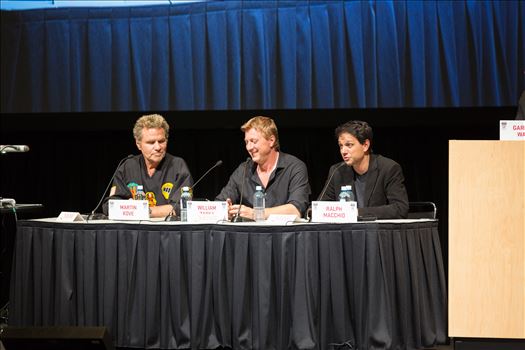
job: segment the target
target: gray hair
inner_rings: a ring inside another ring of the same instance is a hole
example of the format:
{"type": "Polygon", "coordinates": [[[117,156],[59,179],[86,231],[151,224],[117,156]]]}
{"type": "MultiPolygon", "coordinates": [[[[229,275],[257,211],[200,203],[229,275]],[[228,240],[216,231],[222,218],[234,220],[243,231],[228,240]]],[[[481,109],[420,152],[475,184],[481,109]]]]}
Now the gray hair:
{"type": "Polygon", "coordinates": [[[145,128],[149,129],[152,128],[160,128],[164,129],[166,140],[169,136],[169,125],[166,121],[161,115],[157,114],[152,114],[150,115],[145,115],[139,118],[136,122],[133,129],[133,134],[136,141],[141,141],[142,135],[142,130],[145,128]]]}

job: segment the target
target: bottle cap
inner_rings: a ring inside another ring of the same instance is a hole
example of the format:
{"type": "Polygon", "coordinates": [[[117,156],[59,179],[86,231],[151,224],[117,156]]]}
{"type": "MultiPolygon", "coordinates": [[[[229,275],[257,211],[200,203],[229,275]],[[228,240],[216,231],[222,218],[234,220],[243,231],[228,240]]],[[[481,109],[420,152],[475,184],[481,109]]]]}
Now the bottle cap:
{"type": "Polygon", "coordinates": [[[182,186],[182,191],[189,191],[189,187],[188,186],[184,186],[183,188],[182,186]]]}
{"type": "Polygon", "coordinates": [[[256,190],[259,191],[263,190],[262,189],[262,186],[256,186],[256,190]]]}

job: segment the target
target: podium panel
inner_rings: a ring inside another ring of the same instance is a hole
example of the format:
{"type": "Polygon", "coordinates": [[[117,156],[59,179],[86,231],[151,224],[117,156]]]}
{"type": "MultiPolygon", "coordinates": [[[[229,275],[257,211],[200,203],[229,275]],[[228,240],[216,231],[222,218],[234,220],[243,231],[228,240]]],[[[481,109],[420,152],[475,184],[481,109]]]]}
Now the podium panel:
{"type": "Polygon", "coordinates": [[[525,142],[517,141],[449,141],[449,337],[500,338],[525,338],[525,142]]]}

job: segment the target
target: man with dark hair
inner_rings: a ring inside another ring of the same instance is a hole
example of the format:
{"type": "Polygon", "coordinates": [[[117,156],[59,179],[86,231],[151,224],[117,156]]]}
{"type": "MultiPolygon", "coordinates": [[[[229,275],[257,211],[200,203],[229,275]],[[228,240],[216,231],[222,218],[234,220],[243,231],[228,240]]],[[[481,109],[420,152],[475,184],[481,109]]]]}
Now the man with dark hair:
{"type": "Polygon", "coordinates": [[[341,155],[345,164],[337,163],[330,168],[329,175],[333,173],[332,179],[328,178],[328,183],[326,191],[320,200],[337,201],[341,186],[351,185],[357,201],[359,216],[373,216],[379,219],[393,219],[406,218],[408,214],[408,198],[404,182],[404,178],[401,166],[396,162],[388,158],[372,153],[371,145],[373,137],[373,131],[369,124],[363,121],[351,121],[336,127],[335,135],[339,145],[341,155]]]}

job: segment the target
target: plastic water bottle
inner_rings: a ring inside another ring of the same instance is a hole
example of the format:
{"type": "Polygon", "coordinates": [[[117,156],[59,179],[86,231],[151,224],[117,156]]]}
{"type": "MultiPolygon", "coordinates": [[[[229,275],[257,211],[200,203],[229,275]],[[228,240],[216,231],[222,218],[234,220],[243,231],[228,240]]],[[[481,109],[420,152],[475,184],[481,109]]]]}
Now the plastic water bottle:
{"type": "Polygon", "coordinates": [[[262,186],[256,186],[256,191],[254,194],[253,202],[254,206],[253,208],[254,210],[254,220],[257,221],[264,221],[265,219],[264,215],[265,205],[265,195],[262,189],[262,186]]]}
{"type": "Polygon", "coordinates": [[[352,186],[351,185],[347,185],[347,191],[349,195],[348,198],[349,198],[348,201],[355,201],[355,197],[352,190],[352,186]]]}
{"type": "Polygon", "coordinates": [[[138,184],[137,189],[134,199],[137,200],[146,200],[146,195],[143,189],[143,186],[138,184]]]}
{"type": "Polygon", "coordinates": [[[351,188],[349,192],[348,186],[341,186],[341,190],[339,194],[339,201],[344,201],[342,202],[351,201],[351,188]]]}
{"type": "Polygon", "coordinates": [[[183,188],[182,186],[182,191],[180,201],[180,213],[181,221],[186,222],[187,220],[187,202],[192,200],[192,194],[189,187],[188,186],[184,186],[183,188]]]}

